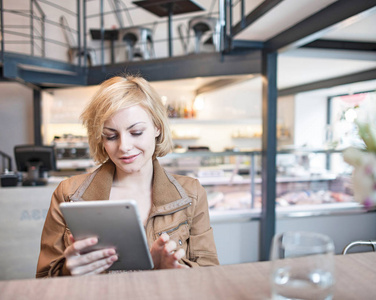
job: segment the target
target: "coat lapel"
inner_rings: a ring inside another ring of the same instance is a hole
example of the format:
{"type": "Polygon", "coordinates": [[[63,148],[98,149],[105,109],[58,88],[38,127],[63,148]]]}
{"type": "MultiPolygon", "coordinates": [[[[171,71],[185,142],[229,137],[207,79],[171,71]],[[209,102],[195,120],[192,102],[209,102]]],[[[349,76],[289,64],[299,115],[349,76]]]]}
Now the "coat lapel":
{"type": "Polygon", "coordinates": [[[192,201],[187,195],[183,188],[173,176],[164,172],[166,171],[162,168],[157,160],[155,160],[153,165],[154,169],[153,188],[153,205],[151,210],[150,215],[164,214],[172,212],[178,210],[187,205],[190,205],[192,201]]]}
{"type": "Polygon", "coordinates": [[[93,179],[90,184],[85,191],[82,196],[82,200],[108,200],[109,198],[113,180],[115,170],[115,166],[112,161],[109,160],[101,166],[101,168],[93,179]]]}

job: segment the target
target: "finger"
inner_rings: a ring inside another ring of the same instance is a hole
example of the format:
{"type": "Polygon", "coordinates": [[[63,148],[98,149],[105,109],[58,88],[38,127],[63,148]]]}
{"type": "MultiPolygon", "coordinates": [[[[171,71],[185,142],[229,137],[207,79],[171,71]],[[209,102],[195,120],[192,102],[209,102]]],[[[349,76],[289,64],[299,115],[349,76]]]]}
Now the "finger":
{"type": "Polygon", "coordinates": [[[176,268],[181,269],[189,269],[189,266],[178,263],[176,264],[176,268]]]}
{"type": "Polygon", "coordinates": [[[87,275],[92,275],[99,274],[105,271],[110,268],[113,264],[113,262],[108,263],[107,261],[107,264],[98,268],[95,270],[91,272],[85,273],[87,274],[83,274],[86,276],[87,275]]]}
{"type": "Polygon", "coordinates": [[[174,250],[175,250],[177,246],[176,242],[172,240],[173,241],[170,241],[166,244],[164,249],[165,253],[169,253],[169,254],[174,250]]]}
{"type": "Polygon", "coordinates": [[[158,246],[163,247],[170,239],[169,235],[167,233],[163,233],[157,240],[156,242],[158,246]]]}
{"type": "Polygon", "coordinates": [[[70,234],[69,237],[70,242],[73,243],[75,242],[75,240],[72,234],[70,234]]]}
{"type": "Polygon", "coordinates": [[[71,274],[74,275],[80,275],[97,274],[109,268],[114,262],[118,260],[118,255],[114,255],[100,260],[98,260],[87,265],[79,266],[71,270],[71,274]]]}
{"type": "Polygon", "coordinates": [[[68,269],[72,270],[75,268],[80,267],[85,265],[89,265],[96,262],[115,255],[116,253],[115,249],[104,249],[100,250],[94,251],[78,256],[74,256],[67,259],[66,265],[68,269]]]}
{"type": "MultiPolygon", "coordinates": [[[[72,245],[72,250],[71,248],[72,254],[73,255],[80,254],[81,252],[89,247],[94,245],[98,243],[98,238],[94,237],[90,237],[92,238],[88,238],[74,242],[72,245]]],[[[71,254],[70,252],[69,254],[71,254]]]]}
{"type": "Polygon", "coordinates": [[[178,261],[184,257],[185,255],[185,250],[181,248],[182,249],[180,249],[173,254],[174,258],[178,261]]]}

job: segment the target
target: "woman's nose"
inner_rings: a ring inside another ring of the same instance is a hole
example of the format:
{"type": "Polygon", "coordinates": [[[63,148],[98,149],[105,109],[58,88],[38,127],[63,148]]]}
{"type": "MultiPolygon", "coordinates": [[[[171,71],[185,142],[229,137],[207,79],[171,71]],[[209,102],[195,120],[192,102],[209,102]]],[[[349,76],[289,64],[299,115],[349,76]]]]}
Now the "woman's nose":
{"type": "Polygon", "coordinates": [[[120,143],[119,147],[121,151],[126,152],[130,151],[133,147],[132,140],[131,138],[126,136],[127,135],[122,135],[120,139],[120,143]]]}

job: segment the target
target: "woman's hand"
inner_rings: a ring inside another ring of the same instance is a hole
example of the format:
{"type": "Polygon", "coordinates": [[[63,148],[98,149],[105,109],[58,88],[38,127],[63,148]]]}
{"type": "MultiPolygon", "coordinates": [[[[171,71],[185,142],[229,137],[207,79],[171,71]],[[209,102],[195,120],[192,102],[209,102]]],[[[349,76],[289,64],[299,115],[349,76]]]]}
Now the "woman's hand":
{"type": "Polygon", "coordinates": [[[170,238],[168,234],[162,234],[153,244],[150,250],[154,265],[154,269],[161,269],[184,268],[189,268],[188,266],[180,264],[178,261],[183,257],[184,257],[185,253],[184,249],[180,249],[175,252],[177,246],[175,241],[170,241],[170,238]]]}
{"type": "Polygon", "coordinates": [[[71,245],[65,249],[64,254],[66,261],[66,266],[69,270],[72,275],[83,275],[98,274],[108,269],[118,258],[115,249],[105,249],[97,250],[83,254],[87,248],[94,245],[98,243],[98,239],[94,237],[81,240],[75,241],[72,235],[70,235],[71,245]]]}

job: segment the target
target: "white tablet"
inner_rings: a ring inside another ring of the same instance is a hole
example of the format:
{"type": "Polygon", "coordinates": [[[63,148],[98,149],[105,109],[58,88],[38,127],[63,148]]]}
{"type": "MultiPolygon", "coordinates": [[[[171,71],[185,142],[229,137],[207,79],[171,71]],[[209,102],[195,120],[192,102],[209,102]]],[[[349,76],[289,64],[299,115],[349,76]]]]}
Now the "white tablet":
{"type": "Polygon", "coordinates": [[[145,231],[138,212],[137,203],[133,200],[98,200],[94,201],[64,202],[59,205],[68,226],[76,240],[94,236],[98,238],[98,244],[89,249],[92,250],[114,247],[118,255],[118,260],[108,270],[147,270],[153,268],[153,263],[147,243],[145,231]]]}

